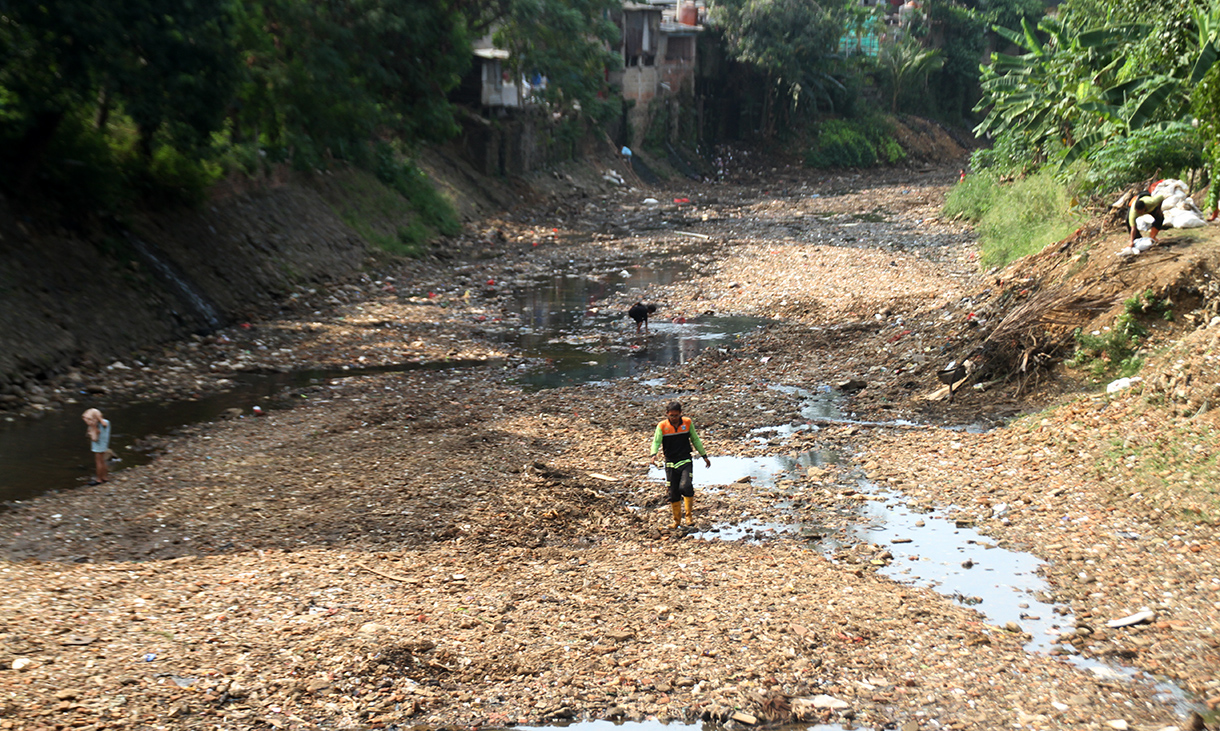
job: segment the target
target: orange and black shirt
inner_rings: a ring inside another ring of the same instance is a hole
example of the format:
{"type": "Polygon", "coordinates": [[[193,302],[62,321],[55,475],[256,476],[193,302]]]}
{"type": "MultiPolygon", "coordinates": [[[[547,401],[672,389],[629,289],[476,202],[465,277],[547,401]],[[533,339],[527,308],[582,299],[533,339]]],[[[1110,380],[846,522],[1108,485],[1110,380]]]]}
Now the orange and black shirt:
{"type": "Polygon", "coordinates": [[[702,456],[706,456],[706,452],[690,418],[683,416],[680,425],[675,427],[668,418],[661,421],[656,428],[651,448],[651,454],[655,455],[659,449],[663,449],[667,467],[674,468],[679,467],[692,461],[692,446],[702,456]]]}

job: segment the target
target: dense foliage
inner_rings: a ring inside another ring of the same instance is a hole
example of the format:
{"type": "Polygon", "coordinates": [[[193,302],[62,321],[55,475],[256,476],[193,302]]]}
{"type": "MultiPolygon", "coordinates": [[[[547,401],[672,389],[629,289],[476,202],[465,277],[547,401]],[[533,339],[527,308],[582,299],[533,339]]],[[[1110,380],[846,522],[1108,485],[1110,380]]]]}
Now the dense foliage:
{"type": "Polygon", "coordinates": [[[518,72],[526,71],[548,77],[546,94],[550,102],[560,108],[583,110],[598,119],[606,118],[618,109],[607,97],[603,81],[604,71],[620,63],[617,54],[607,50],[618,42],[619,30],[610,19],[609,12],[622,4],[615,0],[517,0],[508,6],[502,25],[494,36],[498,46],[510,50],[513,64],[518,72]]]}
{"type": "MultiPolygon", "coordinates": [[[[1220,3],[1187,5],[1186,10],[1161,8],[1138,2],[1124,10],[1081,0],[1064,4],[1055,17],[1047,16],[1035,25],[1024,21],[1020,31],[995,28],[1023,54],[1015,55],[996,53],[983,69],[982,84],[984,95],[977,108],[988,111],[977,132],[994,136],[998,148],[1023,151],[1023,156],[998,155],[978,161],[1012,175],[1051,161],[1064,165],[1084,160],[1093,170],[1084,179],[1089,190],[1104,190],[1136,182],[1131,176],[1153,168],[1178,170],[1198,159],[1203,141],[1171,125],[1182,116],[1220,54],[1216,31],[1220,26],[1220,3]],[[1142,160],[1134,159],[1135,148],[1142,147],[1142,160]]],[[[1203,103],[1195,109],[1206,115],[1203,103]]]]}
{"type": "Polygon", "coordinates": [[[1064,239],[1078,227],[1083,217],[1071,204],[1071,197],[1066,188],[1047,169],[1004,185],[987,175],[971,175],[953,189],[947,198],[942,214],[948,216],[960,216],[976,223],[980,234],[981,263],[988,267],[1001,266],[1013,260],[1042,250],[1046,245],[1064,239]]]}
{"type": "Polygon", "coordinates": [[[40,199],[57,199],[77,210],[113,210],[140,198],[150,203],[197,200],[207,184],[228,170],[258,171],[270,163],[287,162],[308,170],[345,159],[373,170],[377,164],[376,142],[389,142],[408,153],[418,142],[443,139],[456,133],[455,110],[447,96],[472,64],[471,40],[497,27],[513,51],[516,69],[550,76],[548,94],[560,114],[592,107],[602,87],[607,62],[603,42],[614,35],[605,13],[614,0],[350,0],[326,3],[299,0],[130,0],[120,3],[62,0],[0,3],[0,163],[14,172],[0,181],[10,192],[40,199]]]}
{"type": "Polygon", "coordinates": [[[812,146],[806,153],[805,162],[808,166],[820,168],[851,167],[868,167],[878,164],[887,164],[897,162],[905,158],[906,154],[892,136],[889,123],[880,119],[871,118],[851,121],[832,119],[818,125],[816,138],[812,146]]]}
{"type": "Polygon", "coordinates": [[[765,77],[764,100],[760,126],[765,137],[775,133],[781,116],[788,120],[803,111],[814,112],[819,103],[833,100],[832,88],[844,86],[838,76],[843,73],[836,50],[845,26],[841,7],[826,6],[812,0],[723,0],[714,6],[713,18],[722,28],[729,53],[737,60],[754,66],[765,77]]]}
{"type": "Polygon", "coordinates": [[[1198,132],[1192,125],[1184,122],[1174,122],[1161,127],[1149,127],[1133,132],[1130,136],[1116,138],[1090,155],[1088,168],[1080,183],[1081,191],[1105,193],[1126,183],[1148,180],[1153,177],[1185,177],[1184,173],[1201,167],[1204,162],[1198,132]]]}

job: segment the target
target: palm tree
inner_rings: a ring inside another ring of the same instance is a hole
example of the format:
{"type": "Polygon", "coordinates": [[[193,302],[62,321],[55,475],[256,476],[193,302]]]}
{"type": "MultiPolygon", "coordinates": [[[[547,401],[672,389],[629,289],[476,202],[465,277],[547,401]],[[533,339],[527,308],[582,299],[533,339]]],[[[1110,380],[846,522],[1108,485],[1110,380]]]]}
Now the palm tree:
{"type": "Polygon", "coordinates": [[[880,51],[877,61],[880,69],[890,84],[892,91],[891,113],[897,113],[899,95],[902,89],[909,83],[926,79],[927,75],[943,66],[944,61],[938,49],[925,49],[915,39],[907,38],[900,41],[886,45],[880,51]]]}

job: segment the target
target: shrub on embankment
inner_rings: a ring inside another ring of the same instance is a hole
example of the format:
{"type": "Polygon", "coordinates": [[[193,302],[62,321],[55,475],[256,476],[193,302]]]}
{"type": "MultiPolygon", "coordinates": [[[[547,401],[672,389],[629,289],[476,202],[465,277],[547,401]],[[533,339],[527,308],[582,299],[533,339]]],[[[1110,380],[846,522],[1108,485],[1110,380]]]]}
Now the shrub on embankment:
{"type": "Polygon", "coordinates": [[[1046,245],[1059,241],[1072,233],[1083,220],[1083,216],[1072,208],[1072,198],[1066,186],[1059,182],[1050,170],[1045,170],[1009,183],[1003,183],[986,174],[971,174],[951,190],[942,209],[942,215],[950,218],[959,216],[976,224],[979,236],[980,260],[985,267],[1002,266],[1018,258],[1041,251],[1046,245]]]}
{"type": "Polygon", "coordinates": [[[906,158],[906,153],[894,138],[891,119],[879,118],[831,119],[818,124],[815,137],[805,155],[805,165],[816,168],[835,168],[870,167],[898,162],[906,158]]]}

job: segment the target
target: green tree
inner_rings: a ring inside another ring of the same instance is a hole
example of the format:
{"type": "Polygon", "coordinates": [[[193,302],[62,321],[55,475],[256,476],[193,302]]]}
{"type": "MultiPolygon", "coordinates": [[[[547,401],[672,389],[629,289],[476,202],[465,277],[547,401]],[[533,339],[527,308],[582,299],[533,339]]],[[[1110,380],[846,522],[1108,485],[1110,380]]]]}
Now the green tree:
{"type": "Polygon", "coordinates": [[[766,83],[761,126],[764,136],[774,135],[778,118],[774,110],[777,100],[783,101],[787,110],[793,110],[804,104],[815,106],[819,100],[829,100],[831,88],[843,86],[835,74],[839,71],[837,49],[845,27],[845,15],[811,0],[723,0],[714,6],[713,20],[722,28],[729,52],[736,60],[752,65],[765,75],[766,83]]]}
{"type": "Polygon", "coordinates": [[[919,42],[911,37],[898,42],[886,44],[882,47],[878,56],[878,68],[885,79],[890,91],[891,105],[890,113],[897,113],[900,93],[914,84],[926,82],[927,76],[943,66],[944,60],[939,50],[923,48],[919,42]]]}
{"type": "Polygon", "coordinates": [[[611,111],[608,105],[598,103],[598,98],[606,96],[604,80],[606,69],[622,63],[617,54],[606,49],[619,38],[619,29],[610,19],[610,11],[622,8],[619,0],[510,0],[499,9],[503,13],[495,38],[497,45],[510,51],[510,65],[517,73],[538,74],[547,78],[546,100],[559,108],[579,109],[594,116],[601,116],[611,111]]]}
{"type": "Polygon", "coordinates": [[[120,30],[107,4],[75,0],[47,0],[39,3],[26,2],[6,3],[0,13],[0,92],[3,96],[3,109],[0,113],[0,134],[16,175],[12,181],[17,189],[25,187],[38,166],[48,146],[71,109],[89,102],[93,94],[100,67],[106,65],[110,38],[120,30]]]}
{"type": "Polygon", "coordinates": [[[471,50],[464,16],[457,4],[441,0],[350,0],[344,3],[316,3],[309,0],[246,0],[238,10],[237,54],[244,64],[230,128],[235,140],[257,139],[259,143],[288,154],[307,164],[317,164],[323,155],[352,158],[373,136],[384,133],[412,144],[424,140],[439,140],[456,133],[453,110],[446,97],[471,62],[471,50]]]}
{"type": "Polygon", "coordinates": [[[934,112],[952,122],[958,123],[971,112],[981,95],[978,85],[980,61],[986,49],[988,25],[978,13],[948,0],[931,0],[926,9],[930,25],[941,30],[941,43],[942,67],[931,74],[928,81],[934,112]]]}
{"type": "Polygon", "coordinates": [[[43,156],[69,115],[93,116],[97,133],[103,135],[112,110],[119,111],[137,126],[144,167],[151,162],[154,139],[163,131],[197,155],[201,144],[220,124],[235,81],[235,64],[229,46],[228,0],[129,0],[123,3],[95,3],[84,0],[47,0],[13,3],[0,17],[0,84],[6,107],[0,130],[8,156],[17,168],[16,187],[23,190],[43,163],[43,156]]]}
{"type": "Polygon", "coordinates": [[[139,149],[146,158],[151,158],[155,136],[164,130],[182,147],[197,148],[222,124],[225,108],[231,99],[237,77],[236,60],[231,51],[232,28],[227,0],[130,0],[116,5],[112,13],[119,34],[107,41],[108,57],[95,80],[99,99],[99,120],[106,120],[109,105],[118,103],[139,129],[139,149]]]}

